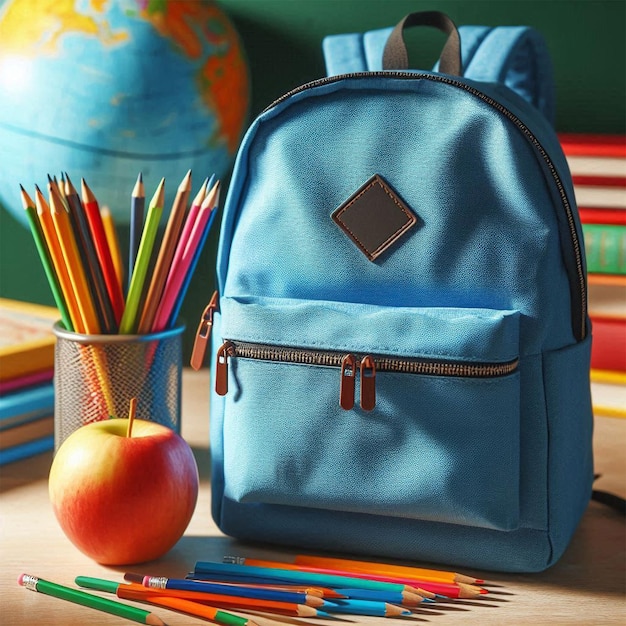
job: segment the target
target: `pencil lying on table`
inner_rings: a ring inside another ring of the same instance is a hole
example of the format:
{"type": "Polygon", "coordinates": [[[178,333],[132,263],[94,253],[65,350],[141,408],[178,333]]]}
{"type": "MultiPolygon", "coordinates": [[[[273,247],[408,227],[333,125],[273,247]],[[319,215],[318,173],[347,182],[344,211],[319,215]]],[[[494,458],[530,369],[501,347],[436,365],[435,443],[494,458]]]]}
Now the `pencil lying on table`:
{"type": "Polygon", "coordinates": [[[238,586],[221,583],[152,576],[145,576],[142,582],[143,586],[152,590],[181,590],[217,594],[226,596],[243,597],[254,599],[270,600],[280,602],[287,602],[317,607],[322,606],[325,601],[321,598],[301,592],[257,588],[259,587],[238,586]]]}
{"type": "Polygon", "coordinates": [[[432,569],[355,560],[347,559],[301,555],[297,555],[294,560],[294,564],[333,569],[376,573],[381,574],[391,574],[408,578],[446,582],[451,582],[473,584],[482,584],[484,580],[453,572],[432,569]]]}
{"type": "Polygon", "coordinates": [[[193,575],[194,579],[203,578],[223,581],[256,583],[269,581],[296,584],[321,585],[326,587],[364,589],[397,592],[407,591],[415,594],[415,589],[406,585],[369,580],[361,578],[330,575],[287,569],[268,567],[259,567],[226,563],[208,562],[198,561],[195,566],[193,575]]]}
{"type": "Polygon", "coordinates": [[[151,594],[147,595],[143,586],[136,583],[120,583],[92,577],[79,576],[74,580],[79,586],[92,589],[116,594],[120,598],[150,603],[159,606],[174,610],[229,626],[258,626],[255,622],[243,617],[203,604],[184,599],[151,594]]]}
{"type": "Polygon", "coordinates": [[[51,582],[42,579],[28,574],[22,574],[18,579],[18,583],[27,589],[101,611],[140,623],[152,626],[165,626],[164,622],[157,616],[150,612],[115,601],[51,582]]]}
{"type": "MultiPolygon", "coordinates": [[[[342,576],[347,578],[356,577],[366,580],[403,585],[419,595],[437,594],[451,598],[476,599],[489,592],[477,586],[463,583],[431,581],[395,575],[388,575],[363,571],[351,571],[336,569],[331,569],[271,561],[246,559],[236,556],[238,564],[257,567],[264,567],[272,569],[277,568],[303,572],[309,572],[324,575],[342,576]]],[[[232,557],[225,557],[226,560],[232,557]]]]}
{"type": "Polygon", "coordinates": [[[115,592],[119,598],[144,601],[162,605],[161,598],[171,598],[189,601],[198,605],[208,605],[222,608],[259,611],[297,617],[321,617],[327,615],[311,606],[287,602],[282,602],[242,597],[183,590],[169,589],[151,589],[137,583],[130,583],[118,584],[85,577],[80,577],[76,579],[78,585],[97,589],[115,592]],[[116,585],[115,591],[111,585],[116,585]],[[109,588],[103,589],[108,584],[109,588]]]}

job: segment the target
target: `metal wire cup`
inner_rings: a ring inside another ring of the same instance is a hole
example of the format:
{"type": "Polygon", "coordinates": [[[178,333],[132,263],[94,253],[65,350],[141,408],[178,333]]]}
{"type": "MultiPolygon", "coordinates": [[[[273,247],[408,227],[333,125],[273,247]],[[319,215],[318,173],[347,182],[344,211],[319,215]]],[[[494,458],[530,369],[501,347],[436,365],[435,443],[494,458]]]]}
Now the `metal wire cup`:
{"type": "Polygon", "coordinates": [[[136,418],[159,422],[180,434],[182,367],[182,338],[184,326],[156,333],[143,335],[87,335],[66,331],[58,321],[52,328],[56,336],[54,377],[55,403],[55,452],[70,434],[83,425],[115,417],[127,417],[131,398],[137,398],[136,418]]]}

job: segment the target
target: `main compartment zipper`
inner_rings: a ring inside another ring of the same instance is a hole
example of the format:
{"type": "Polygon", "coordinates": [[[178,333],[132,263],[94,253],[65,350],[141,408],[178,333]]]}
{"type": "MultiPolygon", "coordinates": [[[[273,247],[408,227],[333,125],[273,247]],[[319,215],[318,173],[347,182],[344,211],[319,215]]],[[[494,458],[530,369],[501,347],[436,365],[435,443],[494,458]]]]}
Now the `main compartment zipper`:
{"type": "Polygon", "coordinates": [[[373,71],[371,72],[356,72],[337,75],[316,80],[302,85],[284,94],[265,109],[264,113],[270,110],[296,94],[306,90],[348,79],[387,78],[405,80],[426,80],[446,84],[466,91],[497,110],[514,124],[524,135],[538,153],[546,165],[557,188],[568,226],[568,235],[571,241],[575,267],[575,276],[571,275],[569,266],[565,267],[569,273],[571,301],[573,334],[577,341],[582,341],[587,335],[587,290],[581,245],[572,208],[557,170],[546,151],[532,132],[516,115],[490,96],[467,84],[444,75],[415,72],[383,71],[373,71]]]}
{"type": "Polygon", "coordinates": [[[386,355],[358,354],[326,350],[305,349],[227,340],[219,348],[216,357],[215,390],[217,394],[223,396],[228,393],[228,362],[230,358],[241,358],[272,362],[282,362],[296,364],[339,368],[340,372],[339,403],[343,409],[350,410],[355,404],[356,375],[358,371],[360,378],[360,407],[365,410],[372,410],[376,403],[376,372],[391,372],[433,376],[480,378],[492,378],[512,374],[518,368],[518,359],[505,362],[490,363],[482,362],[467,362],[409,357],[397,357],[386,355]]]}

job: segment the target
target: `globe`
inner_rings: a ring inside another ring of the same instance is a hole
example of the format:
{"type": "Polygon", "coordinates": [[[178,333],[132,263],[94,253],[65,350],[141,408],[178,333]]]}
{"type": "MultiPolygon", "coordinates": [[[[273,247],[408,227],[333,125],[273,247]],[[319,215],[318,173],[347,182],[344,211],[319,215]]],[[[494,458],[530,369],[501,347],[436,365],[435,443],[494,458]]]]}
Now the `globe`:
{"type": "Polygon", "coordinates": [[[66,171],[77,189],[83,177],[102,205],[107,205],[118,220],[128,222],[132,189],[140,171],[145,182],[147,203],[162,177],[166,179],[166,201],[170,207],[178,186],[190,168],[197,188],[208,175],[224,176],[231,166],[249,110],[249,77],[244,53],[235,28],[217,4],[209,1],[139,0],[0,0],[0,203],[22,223],[27,224],[20,200],[19,184],[29,191],[37,184],[45,191],[49,175],[59,177],[66,171]]]}

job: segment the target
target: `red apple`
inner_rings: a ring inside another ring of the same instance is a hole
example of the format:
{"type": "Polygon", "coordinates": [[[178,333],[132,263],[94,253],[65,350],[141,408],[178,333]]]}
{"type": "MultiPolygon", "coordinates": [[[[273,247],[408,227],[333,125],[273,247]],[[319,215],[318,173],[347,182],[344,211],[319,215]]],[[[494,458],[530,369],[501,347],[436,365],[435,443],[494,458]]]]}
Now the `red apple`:
{"type": "Polygon", "coordinates": [[[183,534],[193,514],[198,494],[198,470],[192,451],[184,439],[163,424],[137,419],[109,419],[80,427],[65,440],[54,457],[49,478],[49,494],[55,515],[62,529],[75,546],[99,563],[110,565],[132,564],[155,559],[167,552],[183,534]]]}

